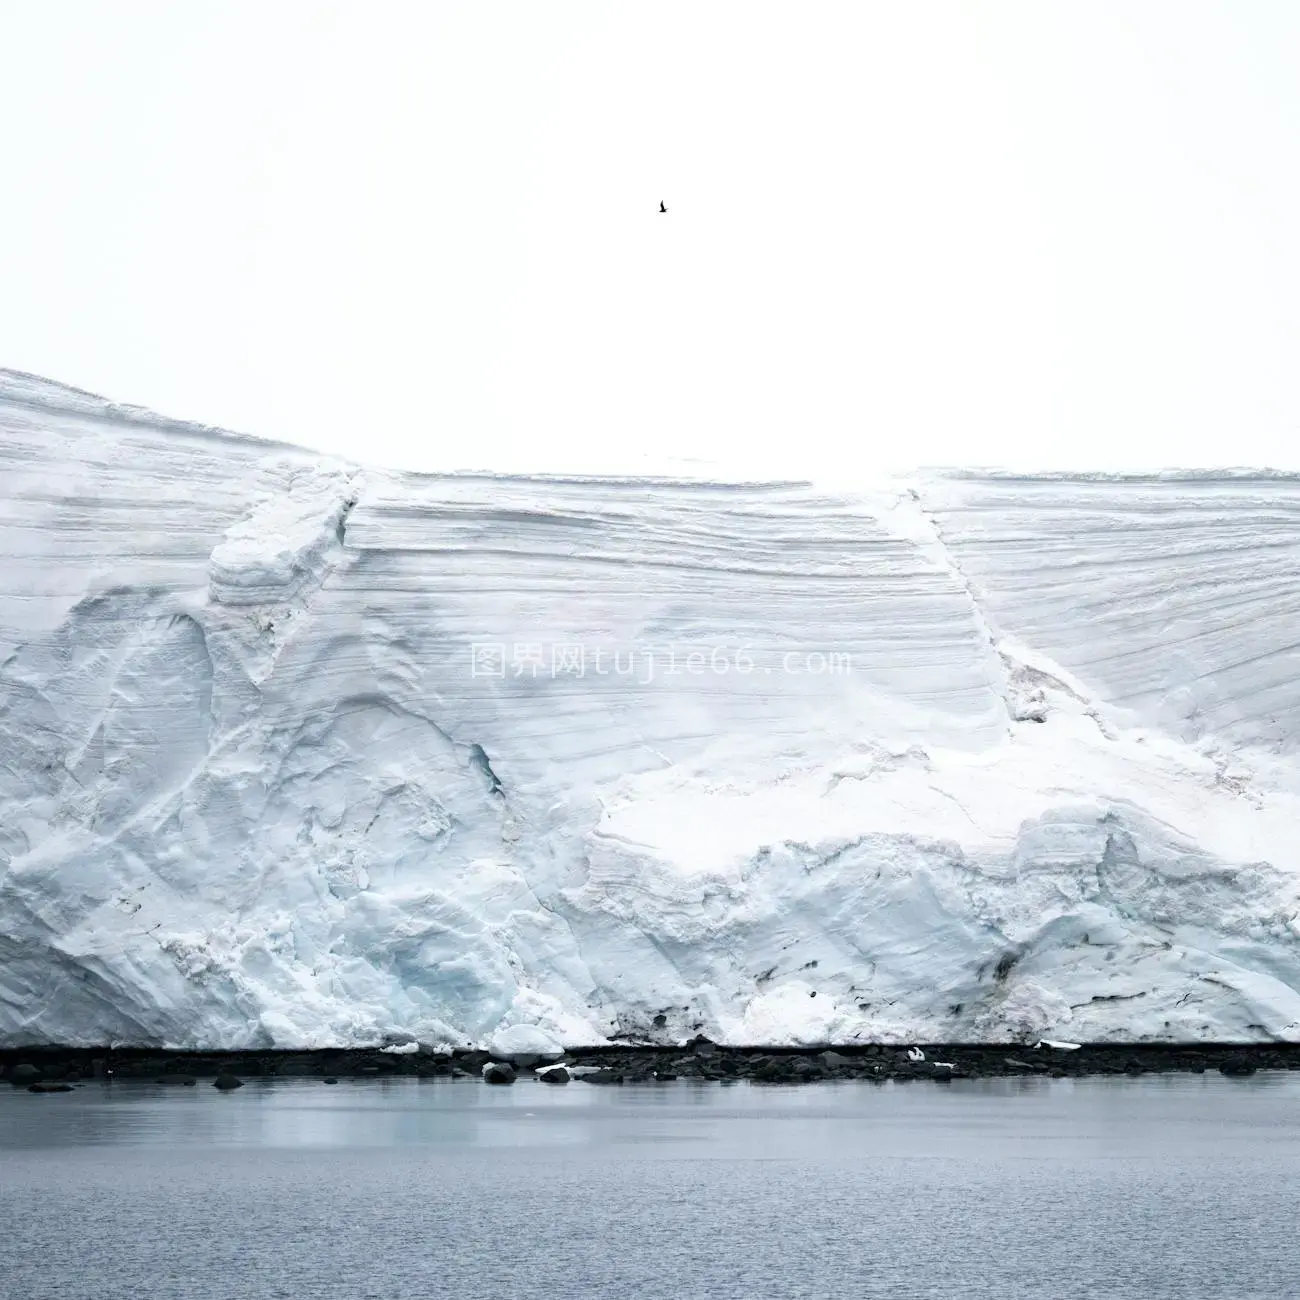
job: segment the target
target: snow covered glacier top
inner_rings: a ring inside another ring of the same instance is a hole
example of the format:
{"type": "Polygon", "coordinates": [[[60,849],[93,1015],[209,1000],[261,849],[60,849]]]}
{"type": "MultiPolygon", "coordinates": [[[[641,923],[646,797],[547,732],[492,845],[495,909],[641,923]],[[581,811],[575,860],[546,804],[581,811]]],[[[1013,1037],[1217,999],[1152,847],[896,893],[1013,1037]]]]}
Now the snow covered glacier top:
{"type": "Polygon", "coordinates": [[[133,1043],[216,1047],[680,1039],[698,1031],[732,1043],[999,1038],[1300,1038],[1300,770],[1300,479],[1242,472],[1129,477],[926,474],[852,494],[812,485],[401,475],[151,416],[24,375],[0,371],[0,1042],[133,1043]]]}

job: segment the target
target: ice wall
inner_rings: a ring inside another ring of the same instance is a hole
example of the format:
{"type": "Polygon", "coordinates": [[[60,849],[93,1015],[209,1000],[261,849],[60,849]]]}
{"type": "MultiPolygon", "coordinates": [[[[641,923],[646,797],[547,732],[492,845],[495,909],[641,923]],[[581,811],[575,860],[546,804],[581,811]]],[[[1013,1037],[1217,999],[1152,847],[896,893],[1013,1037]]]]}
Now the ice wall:
{"type": "Polygon", "coordinates": [[[624,1035],[666,1041],[699,1031],[732,1042],[1019,1037],[1300,1038],[1300,791],[1295,752],[1300,581],[1300,480],[1231,473],[1132,479],[928,475],[855,494],[811,486],[412,475],[376,471],[127,409],[24,375],[0,373],[0,1041],[230,1046],[481,1041],[523,1024],[568,1044],[624,1035]]]}

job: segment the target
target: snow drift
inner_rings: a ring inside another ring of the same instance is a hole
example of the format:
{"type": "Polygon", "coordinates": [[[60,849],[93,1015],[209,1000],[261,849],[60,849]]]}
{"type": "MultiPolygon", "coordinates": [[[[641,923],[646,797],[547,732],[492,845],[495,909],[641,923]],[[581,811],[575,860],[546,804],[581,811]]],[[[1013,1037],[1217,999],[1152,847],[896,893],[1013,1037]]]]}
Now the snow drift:
{"type": "Polygon", "coordinates": [[[147,1044],[212,1048],[529,1042],[531,1051],[625,1036],[772,1044],[830,1040],[1300,1038],[1300,771],[1300,479],[1241,472],[1106,478],[931,474],[855,494],[805,485],[402,475],[159,418],[23,375],[0,375],[0,1043],[147,1044]]]}

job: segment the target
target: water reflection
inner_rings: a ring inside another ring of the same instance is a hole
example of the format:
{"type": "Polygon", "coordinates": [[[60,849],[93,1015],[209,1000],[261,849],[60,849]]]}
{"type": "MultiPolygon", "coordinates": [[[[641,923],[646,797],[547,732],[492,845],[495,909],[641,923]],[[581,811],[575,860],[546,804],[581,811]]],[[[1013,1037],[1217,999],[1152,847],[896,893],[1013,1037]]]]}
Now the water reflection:
{"type": "Polygon", "coordinates": [[[218,1093],[204,1081],[194,1088],[163,1087],[142,1081],[84,1085],[72,1094],[44,1095],[0,1089],[0,1149],[29,1150],[47,1147],[124,1146],[294,1148],[583,1149],[617,1155],[633,1148],[646,1155],[840,1159],[887,1158],[1111,1159],[1193,1158],[1268,1144],[1274,1151],[1300,1143],[1300,1076],[1264,1073],[1242,1081],[1214,1075],[1072,1080],[1002,1079],[947,1084],[720,1087],[685,1083],[597,1088],[579,1083],[557,1088],[526,1080],[510,1088],[489,1088],[475,1081],[347,1080],[328,1087],[315,1080],[252,1080],[235,1093],[218,1093]]]}

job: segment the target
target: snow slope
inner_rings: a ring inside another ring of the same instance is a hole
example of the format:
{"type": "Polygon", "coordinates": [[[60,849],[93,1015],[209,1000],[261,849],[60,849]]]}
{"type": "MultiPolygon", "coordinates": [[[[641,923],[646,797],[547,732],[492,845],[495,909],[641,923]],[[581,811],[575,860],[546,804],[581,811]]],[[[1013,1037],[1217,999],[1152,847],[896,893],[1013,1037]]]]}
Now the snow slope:
{"type": "Polygon", "coordinates": [[[807,485],[398,475],[148,415],[24,375],[0,374],[0,1042],[129,1043],[217,1047],[679,1039],[697,1030],[730,1042],[995,1038],[1300,1038],[1300,777],[1295,742],[1300,705],[1300,479],[1240,472],[1132,478],[930,474],[850,494],[807,485]]]}

